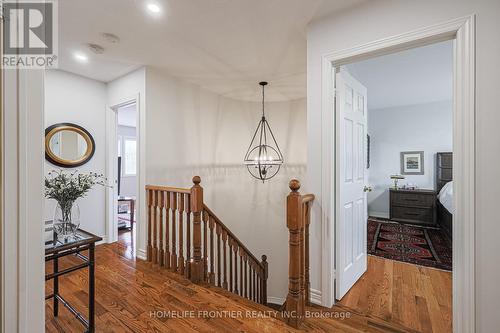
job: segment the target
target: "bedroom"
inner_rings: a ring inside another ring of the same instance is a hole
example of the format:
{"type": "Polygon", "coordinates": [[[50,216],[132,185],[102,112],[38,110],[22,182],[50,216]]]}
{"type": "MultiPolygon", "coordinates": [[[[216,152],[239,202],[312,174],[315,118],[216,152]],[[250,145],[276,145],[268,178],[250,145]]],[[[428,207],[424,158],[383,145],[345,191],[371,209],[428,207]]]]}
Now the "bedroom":
{"type": "MultiPolygon", "coordinates": [[[[367,267],[361,267],[340,284],[338,298],[342,304],[371,315],[393,319],[416,330],[425,329],[413,318],[399,318],[398,310],[391,305],[394,297],[408,298],[410,311],[418,313],[418,318],[433,312],[431,304],[445,304],[432,316],[431,325],[434,331],[451,331],[451,323],[445,320],[451,313],[452,283],[452,236],[453,187],[452,182],[453,102],[453,41],[446,41],[357,62],[342,66],[336,80],[337,102],[340,112],[337,119],[340,132],[339,152],[341,161],[338,170],[340,207],[338,219],[344,222],[353,222],[352,236],[358,234],[356,226],[366,229],[367,267]],[[424,301],[425,315],[417,302],[418,294],[395,295],[397,283],[412,289],[411,283],[418,283],[429,292],[424,301]],[[379,297],[381,288],[386,291],[389,306],[372,307],[363,300],[379,297]],[[365,198],[366,216],[362,212],[364,207],[347,204],[356,191],[359,186],[360,196],[365,198]],[[354,223],[359,215],[359,224],[354,223]]],[[[351,223],[345,223],[337,234],[337,242],[344,245],[350,242],[342,238],[351,223]]],[[[355,266],[349,267],[346,263],[345,272],[355,266]]]]}

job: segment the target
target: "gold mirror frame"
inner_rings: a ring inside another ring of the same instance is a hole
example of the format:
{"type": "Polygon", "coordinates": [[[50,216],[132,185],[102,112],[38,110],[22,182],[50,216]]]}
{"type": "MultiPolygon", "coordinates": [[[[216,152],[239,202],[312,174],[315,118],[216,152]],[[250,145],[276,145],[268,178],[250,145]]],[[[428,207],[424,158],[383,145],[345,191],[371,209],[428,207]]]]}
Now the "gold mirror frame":
{"type": "Polygon", "coordinates": [[[91,134],[87,130],[80,126],[72,123],[60,123],[52,125],[45,130],[45,156],[46,160],[55,165],[68,168],[81,166],[89,161],[93,157],[95,150],[95,142],[91,134]],[[75,132],[81,135],[86,141],[87,147],[85,154],[81,157],[75,160],[69,160],[63,159],[58,156],[51,150],[50,146],[50,142],[52,138],[55,134],[64,130],[71,131],[75,132]]]}

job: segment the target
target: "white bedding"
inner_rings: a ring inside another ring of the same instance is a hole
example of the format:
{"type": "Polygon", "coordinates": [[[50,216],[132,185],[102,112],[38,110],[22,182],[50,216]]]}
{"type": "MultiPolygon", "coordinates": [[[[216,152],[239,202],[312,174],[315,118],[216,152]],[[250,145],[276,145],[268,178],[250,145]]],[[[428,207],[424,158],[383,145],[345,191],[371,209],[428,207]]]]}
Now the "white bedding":
{"type": "Polygon", "coordinates": [[[445,184],[440,191],[438,195],[438,198],[442,205],[452,214],[454,213],[453,200],[453,183],[452,181],[445,184]]]}

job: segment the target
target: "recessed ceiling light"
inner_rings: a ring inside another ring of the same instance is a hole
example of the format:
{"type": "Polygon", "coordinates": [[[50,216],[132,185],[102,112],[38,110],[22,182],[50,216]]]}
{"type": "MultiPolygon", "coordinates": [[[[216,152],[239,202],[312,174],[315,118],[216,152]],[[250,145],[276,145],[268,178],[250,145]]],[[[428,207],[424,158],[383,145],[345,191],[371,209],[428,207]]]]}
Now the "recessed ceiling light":
{"type": "Polygon", "coordinates": [[[150,3],[147,5],[147,9],[152,13],[156,14],[160,12],[161,10],[160,6],[154,3],[150,3]]]}
{"type": "Polygon", "coordinates": [[[74,56],[74,58],[80,62],[86,62],[88,61],[88,57],[85,54],[81,53],[75,53],[74,56]]]}

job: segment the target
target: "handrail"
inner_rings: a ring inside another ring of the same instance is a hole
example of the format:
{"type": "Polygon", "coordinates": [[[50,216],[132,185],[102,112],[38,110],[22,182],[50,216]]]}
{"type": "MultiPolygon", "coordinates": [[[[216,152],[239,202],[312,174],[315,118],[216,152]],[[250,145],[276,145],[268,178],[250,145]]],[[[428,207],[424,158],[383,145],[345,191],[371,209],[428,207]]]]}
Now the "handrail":
{"type": "Polygon", "coordinates": [[[267,304],[267,289],[268,267],[267,258],[264,254],[260,262],[239,239],[207,206],[203,201],[203,189],[200,185],[201,178],[196,175],[193,179],[194,184],[190,189],[156,185],[149,185],[145,186],[147,201],[147,260],[183,275],[190,279],[193,283],[202,284],[208,283],[215,286],[223,288],[248,299],[263,304],[267,304]]]}
{"type": "Polygon", "coordinates": [[[304,194],[306,195],[302,195],[302,202],[303,204],[313,201],[315,199],[315,195],[313,194],[304,194]]]}
{"type": "Polygon", "coordinates": [[[315,198],[314,194],[309,194],[301,195],[298,190],[300,189],[300,181],[292,179],[289,184],[291,191],[287,197],[287,226],[289,230],[289,284],[288,293],[284,307],[288,313],[294,313],[295,315],[286,317],[287,323],[293,327],[298,328],[304,319],[305,313],[305,306],[309,304],[310,292],[309,265],[309,230],[311,206],[315,198]]]}
{"type": "Polygon", "coordinates": [[[165,186],[155,185],[146,185],[146,190],[153,190],[170,192],[181,193],[189,194],[191,191],[191,189],[174,187],[165,186]]]}
{"type": "Polygon", "coordinates": [[[263,265],[248,249],[229,229],[204,203],[203,207],[205,211],[206,210],[209,215],[213,217],[216,221],[228,234],[233,240],[237,242],[239,247],[243,249],[253,260],[256,263],[264,269],[263,265]]]}

